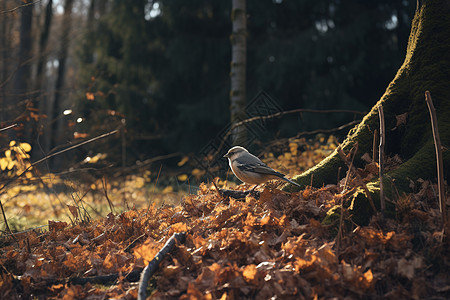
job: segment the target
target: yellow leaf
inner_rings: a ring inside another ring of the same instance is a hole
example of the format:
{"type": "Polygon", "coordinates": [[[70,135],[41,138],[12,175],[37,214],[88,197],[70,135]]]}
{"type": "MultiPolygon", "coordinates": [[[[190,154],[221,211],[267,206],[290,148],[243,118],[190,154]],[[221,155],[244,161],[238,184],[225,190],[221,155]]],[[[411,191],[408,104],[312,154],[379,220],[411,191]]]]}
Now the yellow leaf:
{"type": "Polygon", "coordinates": [[[27,179],[29,179],[33,177],[32,173],[30,172],[26,172],[25,175],[27,179]]]}
{"type": "Polygon", "coordinates": [[[19,146],[23,151],[27,152],[31,151],[31,145],[27,143],[20,143],[19,146]]]}
{"type": "Polygon", "coordinates": [[[137,188],[142,188],[144,187],[146,182],[145,178],[141,177],[135,177],[134,180],[136,189],[137,188]]]}
{"type": "Polygon", "coordinates": [[[10,147],[13,147],[16,143],[16,141],[11,141],[9,144],[10,147]]]}
{"type": "Polygon", "coordinates": [[[180,167],[184,165],[189,159],[189,157],[188,156],[184,156],[181,160],[181,161],[176,164],[180,167]]]}
{"type": "Polygon", "coordinates": [[[16,161],[14,161],[10,160],[8,164],[7,169],[10,170],[15,166],[16,161]]]}
{"type": "Polygon", "coordinates": [[[9,164],[9,160],[7,158],[3,157],[4,158],[0,158],[0,167],[2,171],[4,171],[8,165],[9,164]]]}
{"type": "Polygon", "coordinates": [[[188,179],[188,175],[186,174],[180,174],[182,175],[178,175],[177,177],[179,181],[186,181],[188,179]]]}
{"type": "Polygon", "coordinates": [[[205,170],[195,169],[193,170],[192,170],[191,174],[196,177],[200,177],[204,175],[206,172],[205,170]]]}
{"type": "Polygon", "coordinates": [[[9,158],[10,156],[11,158],[11,150],[6,150],[5,153],[5,157],[9,158]]]}
{"type": "Polygon", "coordinates": [[[173,192],[173,187],[171,186],[167,186],[167,187],[163,189],[162,193],[165,194],[173,192]]]}

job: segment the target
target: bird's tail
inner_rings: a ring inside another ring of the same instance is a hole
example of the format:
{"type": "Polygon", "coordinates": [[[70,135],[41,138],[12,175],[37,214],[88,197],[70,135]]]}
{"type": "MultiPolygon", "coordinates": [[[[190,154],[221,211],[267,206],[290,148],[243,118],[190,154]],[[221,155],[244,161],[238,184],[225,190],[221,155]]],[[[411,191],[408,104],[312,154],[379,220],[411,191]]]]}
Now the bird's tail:
{"type": "Polygon", "coordinates": [[[291,184],[292,184],[301,188],[301,186],[295,182],[294,182],[290,180],[285,177],[279,177],[282,179],[290,183],[291,184]]]}

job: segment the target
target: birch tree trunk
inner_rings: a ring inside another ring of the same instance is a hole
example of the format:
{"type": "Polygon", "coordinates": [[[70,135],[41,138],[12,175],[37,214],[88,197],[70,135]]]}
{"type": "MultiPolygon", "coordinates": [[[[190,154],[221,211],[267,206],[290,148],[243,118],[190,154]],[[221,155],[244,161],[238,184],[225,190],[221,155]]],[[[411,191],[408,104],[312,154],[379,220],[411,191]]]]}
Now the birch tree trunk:
{"type": "MultiPolygon", "coordinates": [[[[246,97],[246,37],[247,33],[246,10],[246,0],[232,0],[232,11],[231,15],[232,25],[232,36],[231,34],[232,54],[231,69],[230,73],[231,79],[230,101],[231,123],[233,124],[244,119],[245,115],[246,97]]],[[[232,134],[232,143],[236,145],[245,143],[246,137],[246,132],[244,127],[237,127],[232,134]]]]}

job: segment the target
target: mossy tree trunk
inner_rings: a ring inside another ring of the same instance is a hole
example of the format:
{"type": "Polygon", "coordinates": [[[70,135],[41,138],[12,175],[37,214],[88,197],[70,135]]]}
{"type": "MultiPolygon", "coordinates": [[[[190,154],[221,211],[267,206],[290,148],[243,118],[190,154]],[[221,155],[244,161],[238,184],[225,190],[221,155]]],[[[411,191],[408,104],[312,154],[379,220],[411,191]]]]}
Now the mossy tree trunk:
{"type": "MultiPolygon", "coordinates": [[[[403,162],[400,167],[387,173],[383,178],[386,196],[392,200],[396,198],[395,194],[410,191],[410,180],[415,181],[419,178],[436,180],[436,160],[429,114],[425,100],[425,91],[429,89],[436,109],[440,135],[443,146],[448,148],[450,139],[450,0],[428,0],[419,5],[414,16],[405,59],[403,64],[379,101],[364,118],[360,124],[350,131],[342,146],[346,154],[358,141],[359,149],[355,161],[356,166],[362,166],[361,156],[365,153],[372,153],[373,133],[379,126],[377,106],[383,104],[386,128],[386,146],[385,153],[392,156],[398,154],[403,162]],[[397,125],[397,116],[407,113],[407,119],[406,124],[397,125]]],[[[321,186],[328,183],[336,183],[338,168],[345,166],[336,151],[315,167],[295,177],[295,181],[302,185],[309,185],[313,176],[313,186],[321,186]]],[[[353,202],[351,207],[356,220],[366,224],[371,214],[371,209],[366,205],[367,201],[363,193],[357,192],[354,196],[353,202]]],[[[444,156],[444,171],[447,176],[450,168],[450,151],[445,151],[444,156]]],[[[378,197],[379,183],[374,181],[368,185],[379,205],[378,197]]],[[[285,189],[293,189],[291,185],[285,189]]]]}

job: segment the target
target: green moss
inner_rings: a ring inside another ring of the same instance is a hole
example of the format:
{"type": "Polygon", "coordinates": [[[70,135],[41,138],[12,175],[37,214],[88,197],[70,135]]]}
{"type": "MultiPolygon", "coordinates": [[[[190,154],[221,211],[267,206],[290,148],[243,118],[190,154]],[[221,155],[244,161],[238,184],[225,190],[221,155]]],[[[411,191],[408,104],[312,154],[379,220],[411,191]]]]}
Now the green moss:
{"type": "MultiPolygon", "coordinates": [[[[383,104],[386,132],[386,143],[385,154],[390,155],[398,154],[404,162],[400,167],[386,174],[383,178],[385,196],[392,201],[387,202],[386,213],[389,217],[395,215],[395,207],[393,203],[399,194],[410,192],[409,183],[419,178],[432,180],[436,179],[436,160],[429,114],[424,95],[426,90],[430,90],[437,113],[441,143],[447,147],[450,140],[450,106],[450,5],[445,0],[425,1],[417,11],[413,21],[404,63],[378,102],[364,118],[361,123],[350,131],[342,146],[346,154],[358,141],[358,152],[355,158],[355,166],[362,166],[360,158],[365,152],[372,153],[373,131],[379,127],[378,105],[383,104]],[[408,122],[397,127],[396,116],[408,112],[408,122]]],[[[303,186],[310,185],[313,176],[313,186],[318,187],[328,183],[336,183],[338,168],[344,166],[336,151],[315,167],[295,177],[294,180],[303,186]]],[[[349,210],[355,222],[362,225],[368,223],[373,212],[364,191],[360,187],[353,196],[349,210]]],[[[379,210],[379,182],[375,181],[367,185],[375,204],[379,210]]],[[[332,224],[339,216],[340,211],[333,208],[323,220],[323,224],[332,224]]],[[[450,168],[450,151],[444,153],[444,168],[447,179],[450,168]]],[[[286,186],[286,190],[292,191],[296,187],[286,186]]],[[[342,176],[346,173],[341,171],[342,176]]]]}
{"type": "Polygon", "coordinates": [[[330,232],[333,236],[337,235],[339,227],[340,215],[341,210],[339,205],[335,205],[328,211],[326,217],[322,220],[321,224],[327,226],[331,226],[330,232]]]}

